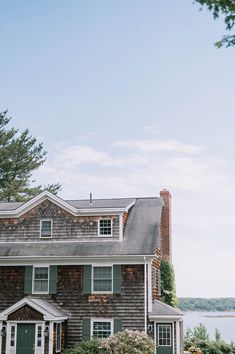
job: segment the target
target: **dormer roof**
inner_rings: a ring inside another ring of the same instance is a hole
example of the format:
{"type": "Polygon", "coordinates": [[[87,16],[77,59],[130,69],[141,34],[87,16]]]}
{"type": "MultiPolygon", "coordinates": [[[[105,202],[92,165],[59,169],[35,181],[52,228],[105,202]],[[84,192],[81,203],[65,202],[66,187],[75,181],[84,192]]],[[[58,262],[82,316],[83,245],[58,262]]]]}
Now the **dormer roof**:
{"type": "Polygon", "coordinates": [[[5,217],[11,217],[15,218],[20,216],[41,203],[45,200],[48,200],[72,214],[76,216],[85,214],[116,213],[127,212],[135,203],[135,198],[127,198],[105,199],[94,199],[91,204],[89,200],[64,200],[53,194],[48,191],[43,191],[43,192],[26,202],[0,202],[0,218],[5,217]]]}

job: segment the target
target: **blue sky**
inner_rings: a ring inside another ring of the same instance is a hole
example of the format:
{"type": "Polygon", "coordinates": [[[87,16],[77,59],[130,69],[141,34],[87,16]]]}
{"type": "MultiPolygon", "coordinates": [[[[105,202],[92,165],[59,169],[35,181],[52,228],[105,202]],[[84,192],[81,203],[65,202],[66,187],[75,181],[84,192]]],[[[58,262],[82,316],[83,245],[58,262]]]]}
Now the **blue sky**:
{"type": "Polygon", "coordinates": [[[173,197],[173,221],[174,261],[178,296],[233,296],[235,288],[231,281],[232,270],[235,265],[234,254],[235,244],[234,197],[235,193],[234,138],[235,128],[234,71],[235,49],[216,49],[212,44],[224,34],[223,21],[214,21],[206,10],[199,11],[199,6],[188,0],[173,1],[107,0],[91,1],[87,0],[55,1],[2,1],[0,5],[1,78],[0,97],[0,110],[8,109],[13,125],[21,129],[29,128],[31,133],[43,142],[48,154],[47,163],[34,175],[39,183],[59,182],[64,186],[60,196],[67,198],[86,198],[92,190],[95,197],[157,196],[161,188],[169,188],[173,197]]]}

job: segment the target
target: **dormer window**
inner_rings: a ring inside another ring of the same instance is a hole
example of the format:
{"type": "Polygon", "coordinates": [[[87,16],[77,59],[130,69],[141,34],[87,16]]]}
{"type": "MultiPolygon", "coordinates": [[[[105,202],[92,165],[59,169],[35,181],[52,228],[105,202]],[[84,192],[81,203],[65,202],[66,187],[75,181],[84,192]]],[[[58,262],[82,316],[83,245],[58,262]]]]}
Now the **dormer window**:
{"type": "Polygon", "coordinates": [[[40,220],[40,236],[41,238],[45,238],[52,237],[52,220],[44,219],[45,220],[40,220]]]}
{"type": "Polygon", "coordinates": [[[100,219],[99,222],[99,236],[112,236],[112,219],[100,219]]]}

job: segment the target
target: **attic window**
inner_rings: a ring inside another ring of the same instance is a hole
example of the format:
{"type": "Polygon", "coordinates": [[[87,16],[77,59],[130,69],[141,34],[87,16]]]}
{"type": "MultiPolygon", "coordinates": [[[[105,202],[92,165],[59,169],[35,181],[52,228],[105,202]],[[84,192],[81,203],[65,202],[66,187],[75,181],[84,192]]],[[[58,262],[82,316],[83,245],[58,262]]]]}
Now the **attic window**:
{"type": "Polygon", "coordinates": [[[40,220],[40,237],[44,238],[51,237],[52,237],[52,220],[40,220]]]}
{"type": "Polygon", "coordinates": [[[100,219],[99,222],[99,235],[102,236],[112,236],[112,219],[100,219]]]}

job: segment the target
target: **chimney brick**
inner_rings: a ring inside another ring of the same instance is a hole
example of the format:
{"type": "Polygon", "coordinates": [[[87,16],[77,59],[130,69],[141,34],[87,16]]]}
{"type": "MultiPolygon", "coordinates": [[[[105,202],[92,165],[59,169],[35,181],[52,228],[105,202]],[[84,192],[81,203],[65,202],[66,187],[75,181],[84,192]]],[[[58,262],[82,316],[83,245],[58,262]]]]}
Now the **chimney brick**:
{"type": "Polygon", "coordinates": [[[161,236],[161,248],[162,258],[165,260],[172,262],[172,231],[171,226],[172,228],[171,221],[171,195],[169,191],[165,189],[161,191],[160,192],[160,197],[163,199],[164,205],[162,209],[161,220],[160,232],[161,236]]]}

